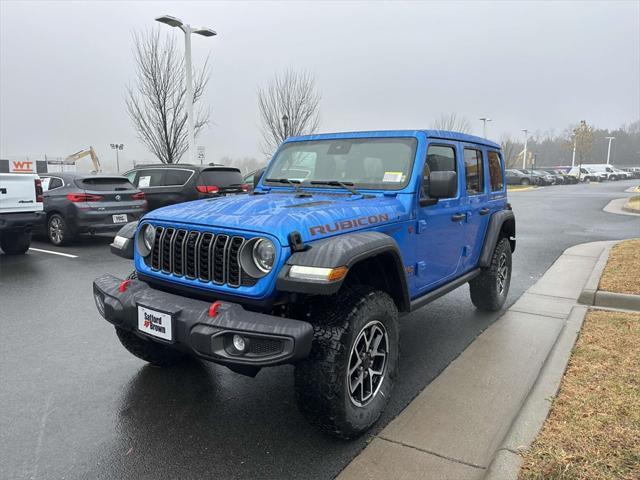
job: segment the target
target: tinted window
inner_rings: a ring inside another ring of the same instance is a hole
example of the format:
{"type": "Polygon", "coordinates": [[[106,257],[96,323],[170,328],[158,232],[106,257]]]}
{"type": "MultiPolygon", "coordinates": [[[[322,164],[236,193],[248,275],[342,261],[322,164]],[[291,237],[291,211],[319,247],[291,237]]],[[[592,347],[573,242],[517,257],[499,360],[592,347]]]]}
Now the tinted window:
{"type": "Polygon", "coordinates": [[[75,182],[78,187],[88,190],[98,191],[132,190],[136,188],[124,177],[96,177],[94,178],[76,179],[75,182]]]}
{"type": "Polygon", "coordinates": [[[239,185],[243,183],[243,179],[239,170],[233,169],[213,169],[209,170],[205,170],[201,172],[198,181],[198,185],[214,185],[220,187],[226,187],[232,185],[239,185]]]}
{"type": "Polygon", "coordinates": [[[489,171],[490,179],[491,191],[498,191],[503,189],[504,183],[501,165],[501,159],[499,153],[494,151],[488,151],[488,157],[489,171]]]}
{"type": "Polygon", "coordinates": [[[193,173],[190,171],[184,170],[170,169],[166,169],[164,178],[163,185],[168,186],[177,186],[185,184],[193,173]]]}
{"type": "Polygon", "coordinates": [[[56,177],[42,177],[41,179],[42,183],[43,191],[49,191],[63,186],[63,183],[61,179],[56,177]]]}
{"type": "Polygon", "coordinates": [[[466,181],[466,187],[468,195],[476,195],[481,193],[484,191],[483,184],[483,171],[482,152],[478,150],[465,148],[464,151],[465,171],[466,181]]]}
{"type": "Polygon", "coordinates": [[[144,169],[138,171],[138,174],[135,183],[136,186],[140,188],[151,187],[163,186],[163,181],[165,170],[161,169],[144,169]]]}
{"type": "Polygon", "coordinates": [[[457,171],[456,165],[455,148],[452,146],[430,145],[428,148],[427,157],[423,173],[423,194],[428,197],[429,195],[428,189],[430,173],[436,171],[457,171]]]}

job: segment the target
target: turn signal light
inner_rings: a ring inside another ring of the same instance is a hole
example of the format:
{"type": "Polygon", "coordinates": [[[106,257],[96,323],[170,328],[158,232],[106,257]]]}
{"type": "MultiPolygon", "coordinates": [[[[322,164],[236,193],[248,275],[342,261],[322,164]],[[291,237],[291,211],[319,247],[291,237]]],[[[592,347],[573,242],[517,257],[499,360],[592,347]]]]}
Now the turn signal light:
{"type": "Polygon", "coordinates": [[[69,194],[65,197],[72,202],[76,203],[81,202],[94,202],[102,200],[103,197],[98,195],[94,195],[82,193],[72,193],[74,194],[69,194]]]}
{"type": "Polygon", "coordinates": [[[201,193],[217,193],[219,192],[219,188],[218,186],[208,185],[200,185],[196,187],[197,191],[201,193]]]}
{"type": "Polygon", "coordinates": [[[249,190],[249,185],[245,183],[241,185],[241,188],[243,192],[248,192],[249,190]]]}
{"type": "Polygon", "coordinates": [[[289,277],[307,280],[325,282],[331,282],[340,280],[346,276],[348,269],[346,266],[342,266],[334,268],[327,268],[293,265],[289,272],[289,277]]]}

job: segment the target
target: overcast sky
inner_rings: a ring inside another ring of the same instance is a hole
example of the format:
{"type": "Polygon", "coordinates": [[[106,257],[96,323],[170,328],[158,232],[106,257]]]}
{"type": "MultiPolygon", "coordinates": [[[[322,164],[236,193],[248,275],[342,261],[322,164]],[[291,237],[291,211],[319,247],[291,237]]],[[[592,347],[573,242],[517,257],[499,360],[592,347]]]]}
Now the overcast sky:
{"type": "MultiPolygon", "coordinates": [[[[120,162],[127,168],[133,158],[151,161],[155,159],[136,138],[124,105],[125,86],[135,80],[131,32],[154,27],[154,17],[168,13],[196,26],[205,25],[218,31],[217,38],[193,37],[193,59],[197,66],[211,53],[212,75],[204,101],[211,107],[213,124],[195,142],[206,147],[207,161],[217,161],[222,157],[260,156],[256,87],[290,66],[314,72],[322,95],[320,131],[411,128],[426,128],[442,113],[452,112],[469,117],[477,134],[481,134],[480,116],[492,116],[488,137],[497,138],[504,132],[521,135],[520,129],[562,131],[568,124],[584,119],[602,128],[613,128],[640,118],[640,1],[572,2],[276,2],[66,2],[0,1],[0,156],[64,156],[93,144],[107,169],[116,161],[109,143],[125,143],[120,162]]],[[[184,46],[179,30],[157,24],[169,34],[175,35],[180,49],[184,46]]]]}

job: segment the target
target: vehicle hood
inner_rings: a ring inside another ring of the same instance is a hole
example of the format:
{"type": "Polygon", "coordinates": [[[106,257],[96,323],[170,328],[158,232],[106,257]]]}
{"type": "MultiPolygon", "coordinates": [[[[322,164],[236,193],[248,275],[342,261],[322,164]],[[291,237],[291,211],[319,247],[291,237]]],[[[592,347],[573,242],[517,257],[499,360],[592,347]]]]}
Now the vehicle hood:
{"type": "Polygon", "coordinates": [[[301,234],[303,241],[310,241],[329,236],[367,228],[385,223],[394,222],[408,215],[408,210],[400,199],[395,196],[365,196],[324,193],[314,193],[312,197],[296,197],[294,193],[279,193],[272,192],[264,194],[228,196],[177,204],[154,210],[146,215],[145,219],[175,224],[188,224],[234,230],[242,230],[268,233],[276,237],[283,245],[288,244],[288,234],[296,230],[301,234]]]}

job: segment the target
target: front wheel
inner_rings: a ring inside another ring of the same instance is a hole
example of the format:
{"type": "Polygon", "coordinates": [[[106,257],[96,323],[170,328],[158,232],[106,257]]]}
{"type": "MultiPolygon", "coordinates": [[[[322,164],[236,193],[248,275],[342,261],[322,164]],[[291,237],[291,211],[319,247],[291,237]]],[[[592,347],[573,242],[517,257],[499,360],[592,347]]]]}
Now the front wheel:
{"type": "Polygon", "coordinates": [[[493,254],[491,262],[488,268],[483,269],[482,273],[469,282],[471,299],[473,304],[479,309],[485,311],[497,311],[501,309],[505,302],[509,291],[512,267],[512,254],[510,245],[507,238],[501,238],[496,245],[493,254]]]}
{"type": "Polygon", "coordinates": [[[31,232],[20,231],[18,232],[7,232],[0,236],[0,248],[8,255],[17,255],[26,253],[29,248],[31,241],[31,232]]]}
{"type": "Polygon", "coordinates": [[[398,366],[398,344],[397,308],[389,295],[371,288],[359,286],[343,290],[331,301],[318,302],[317,308],[310,307],[310,319],[314,327],[314,339],[309,357],[297,365],[295,371],[295,388],[298,407],[308,421],[326,433],[343,438],[353,438],[368,430],[379,418],[387,403],[393,388],[398,366]]]}

